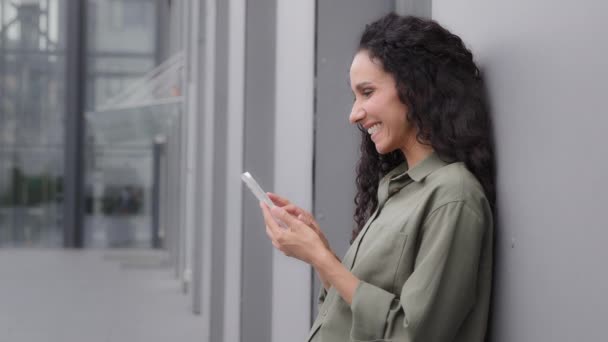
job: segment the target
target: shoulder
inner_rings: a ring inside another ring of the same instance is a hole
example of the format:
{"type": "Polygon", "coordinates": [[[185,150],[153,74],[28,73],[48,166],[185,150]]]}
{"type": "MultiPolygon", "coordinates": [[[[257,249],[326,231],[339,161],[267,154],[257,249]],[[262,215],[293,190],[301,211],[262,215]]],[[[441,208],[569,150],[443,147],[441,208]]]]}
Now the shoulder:
{"type": "Polygon", "coordinates": [[[430,210],[432,211],[451,204],[460,204],[464,207],[472,211],[480,218],[487,217],[490,211],[489,203],[482,186],[475,176],[467,169],[463,162],[455,162],[444,166],[436,170],[427,176],[424,180],[424,186],[429,193],[432,204],[430,210]]]}

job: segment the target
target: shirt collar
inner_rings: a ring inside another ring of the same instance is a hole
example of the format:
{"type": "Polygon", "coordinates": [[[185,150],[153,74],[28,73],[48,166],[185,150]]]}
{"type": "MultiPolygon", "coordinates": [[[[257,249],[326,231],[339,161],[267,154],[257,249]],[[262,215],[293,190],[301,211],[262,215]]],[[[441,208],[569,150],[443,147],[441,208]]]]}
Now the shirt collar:
{"type": "Polygon", "coordinates": [[[439,157],[436,152],[432,152],[432,153],[409,170],[407,166],[407,162],[404,162],[395,168],[395,176],[391,176],[390,180],[392,181],[400,179],[408,175],[413,181],[420,182],[427,176],[436,170],[448,164],[439,157]]]}

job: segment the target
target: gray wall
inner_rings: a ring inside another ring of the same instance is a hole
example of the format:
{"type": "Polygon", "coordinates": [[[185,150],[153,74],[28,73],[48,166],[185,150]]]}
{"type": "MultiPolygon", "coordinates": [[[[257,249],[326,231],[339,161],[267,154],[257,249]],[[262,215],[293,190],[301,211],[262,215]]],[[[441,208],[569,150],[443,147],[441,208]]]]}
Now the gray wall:
{"type": "Polygon", "coordinates": [[[606,340],[605,326],[608,315],[608,277],[606,270],[608,226],[603,212],[608,201],[608,163],[604,149],[608,120],[605,107],[608,72],[608,22],[606,18],[608,3],[602,0],[560,1],[540,0],[532,2],[523,0],[504,1],[468,0],[464,1],[434,0],[433,17],[455,33],[462,36],[474,52],[487,80],[496,130],[498,173],[498,216],[493,314],[493,341],[595,341],[606,340]]]}
{"type": "Polygon", "coordinates": [[[432,6],[432,0],[395,0],[395,10],[398,14],[403,15],[410,15],[422,17],[427,18],[431,18],[432,6]]]}
{"type": "MultiPolygon", "coordinates": [[[[359,154],[360,135],[358,129],[349,123],[348,119],[353,101],[353,97],[349,82],[349,70],[361,34],[366,25],[386,13],[394,9],[394,0],[375,1],[328,0],[317,2],[317,46],[316,67],[317,81],[315,93],[316,100],[315,117],[315,156],[314,179],[314,212],[319,224],[324,231],[333,249],[339,257],[343,256],[348,248],[354,223],[353,219],[355,187],[355,169],[359,154]]],[[[316,299],[319,288],[319,282],[315,275],[314,281],[313,310],[313,317],[316,316],[316,299]]]]}
{"type": "MultiPolygon", "coordinates": [[[[260,0],[247,3],[246,22],[246,36],[244,154],[244,169],[250,172],[264,189],[270,189],[274,181],[274,119],[275,70],[276,0],[260,0]]],[[[241,338],[242,342],[262,342],[271,341],[272,293],[272,246],[264,231],[258,202],[244,186],[243,204],[242,287],[241,338]]]]}

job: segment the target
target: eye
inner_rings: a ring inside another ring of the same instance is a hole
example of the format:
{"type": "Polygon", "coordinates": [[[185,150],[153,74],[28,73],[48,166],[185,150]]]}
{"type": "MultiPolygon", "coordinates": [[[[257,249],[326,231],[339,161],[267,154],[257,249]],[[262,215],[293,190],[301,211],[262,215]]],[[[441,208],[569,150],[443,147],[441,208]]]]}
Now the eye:
{"type": "Polygon", "coordinates": [[[370,97],[372,95],[373,91],[373,89],[365,89],[362,91],[362,95],[365,97],[370,97]]]}
{"type": "Polygon", "coordinates": [[[359,93],[361,97],[365,98],[369,98],[374,93],[374,89],[370,88],[365,88],[357,91],[358,94],[354,93],[353,94],[353,102],[356,102],[357,100],[358,95],[359,93]]]}

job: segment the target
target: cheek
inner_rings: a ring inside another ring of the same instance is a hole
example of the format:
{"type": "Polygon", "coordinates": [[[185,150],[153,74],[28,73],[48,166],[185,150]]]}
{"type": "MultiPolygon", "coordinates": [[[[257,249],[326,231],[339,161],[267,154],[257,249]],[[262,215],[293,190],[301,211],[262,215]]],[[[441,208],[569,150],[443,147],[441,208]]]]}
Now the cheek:
{"type": "Polygon", "coordinates": [[[411,126],[408,119],[407,118],[407,110],[406,108],[402,108],[399,112],[399,120],[403,126],[404,127],[409,130],[410,126],[411,126]]]}
{"type": "Polygon", "coordinates": [[[401,104],[397,105],[393,104],[392,109],[390,113],[390,122],[389,127],[392,132],[392,134],[401,139],[407,136],[411,133],[411,125],[407,118],[407,108],[401,104]]]}
{"type": "Polygon", "coordinates": [[[368,113],[373,113],[378,116],[382,116],[383,114],[383,107],[381,99],[377,98],[372,98],[367,101],[365,108],[368,113]]]}
{"type": "Polygon", "coordinates": [[[376,117],[383,121],[389,120],[390,114],[393,110],[391,103],[386,97],[382,96],[374,96],[368,100],[366,104],[366,110],[370,113],[374,113],[376,117]]]}
{"type": "Polygon", "coordinates": [[[405,127],[409,127],[409,121],[408,123],[407,114],[408,110],[406,106],[398,100],[394,99],[391,104],[393,118],[400,123],[405,127]]]}

